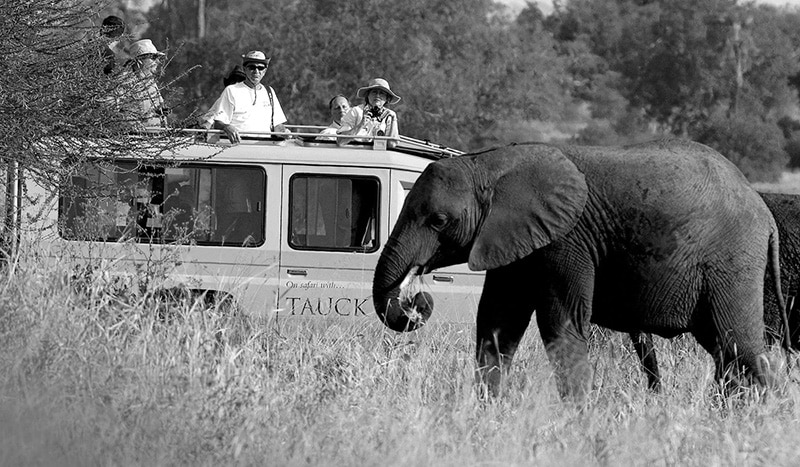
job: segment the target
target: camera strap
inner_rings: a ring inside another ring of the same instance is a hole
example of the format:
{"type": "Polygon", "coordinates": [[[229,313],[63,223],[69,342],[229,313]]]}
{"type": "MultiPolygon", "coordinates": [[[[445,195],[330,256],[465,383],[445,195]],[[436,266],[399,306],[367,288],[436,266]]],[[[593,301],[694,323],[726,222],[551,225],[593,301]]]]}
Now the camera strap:
{"type": "Polygon", "coordinates": [[[270,132],[274,131],[274,116],[275,110],[273,96],[273,92],[274,92],[271,86],[267,86],[267,92],[269,99],[271,110],[270,132]]]}

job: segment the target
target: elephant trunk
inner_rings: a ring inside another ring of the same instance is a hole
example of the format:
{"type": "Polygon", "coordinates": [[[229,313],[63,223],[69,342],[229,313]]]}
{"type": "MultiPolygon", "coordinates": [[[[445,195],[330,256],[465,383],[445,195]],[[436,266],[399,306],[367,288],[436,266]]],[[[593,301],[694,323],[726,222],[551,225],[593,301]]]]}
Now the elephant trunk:
{"type": "Polygon", "coordinates": [[[373,302],[377,315],[386,326],[394,331],[401,332],[413,331],[423,325],[431,315],[433,311],[433,298],[426,292],[418,292],[411,297],[406,291],[406,287],[418,274],[418,268],[400,260],[401,256],[390,239],[383,251],[376,267],[373,283],[373,302]]]}

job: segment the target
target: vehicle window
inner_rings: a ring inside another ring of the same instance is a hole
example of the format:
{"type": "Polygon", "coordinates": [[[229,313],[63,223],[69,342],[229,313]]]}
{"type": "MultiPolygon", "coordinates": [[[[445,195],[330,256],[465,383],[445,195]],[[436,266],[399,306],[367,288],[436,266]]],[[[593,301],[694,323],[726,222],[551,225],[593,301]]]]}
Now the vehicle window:
{"type": "Polygon", "coordinates": [[[291,179],[289,245],[297,249],[313,249],[359,251],[371,252],[378,249],[377,228],[377,208],[379,204],[379,183],[377,179],[364,177],[297,175],[291,179]]]}
{"type": "Polygon", "coordinates": [[[95,162],[84,165],[64,185],[60,202],[60,232],[63,237],[72,240],[84,240],[156,242],[234,246],[257,246],[264,242],[265,173],[259,168],[231,166],[187,165],[178,167],[148,166],[131,163],[95,162]]]}

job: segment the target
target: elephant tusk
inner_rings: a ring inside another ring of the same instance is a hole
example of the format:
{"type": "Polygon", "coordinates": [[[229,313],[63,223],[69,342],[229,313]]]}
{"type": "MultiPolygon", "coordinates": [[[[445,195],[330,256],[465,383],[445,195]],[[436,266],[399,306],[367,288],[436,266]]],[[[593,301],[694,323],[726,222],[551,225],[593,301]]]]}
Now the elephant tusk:
{"type": "Polygon", "coordinates": [[[411,269],[400,284],[399,288],[401,292],[407,288],[415,278],[419,276],[419,274],[421,267],[417,266],[412,268],[411,269]]]}

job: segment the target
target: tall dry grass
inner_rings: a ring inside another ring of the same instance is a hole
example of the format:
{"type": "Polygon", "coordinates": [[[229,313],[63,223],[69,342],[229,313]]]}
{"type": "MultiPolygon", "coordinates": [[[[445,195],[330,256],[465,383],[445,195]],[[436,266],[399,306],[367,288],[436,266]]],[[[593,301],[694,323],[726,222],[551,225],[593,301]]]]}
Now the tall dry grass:
{"type": "Polygon", "coordinates": [[[504,398],[481,403],[474,388],[473,329],[461,326],[432,325],[405,336],[385,330],[375,319],[359,322],[253,322],[226,306],[204,306],[186,301],[165,306],[149,294],[134,293],[96,281],[73,281],[62,267],[44,267],[31,260],[17,262],[2,272],[0,291],[0,465],[618,465],[795,465],[800,454],[800,429],[797,382],[763,396],[754,391],[724,401],[713,385],[711,360],[689,337],[657,342],[665,380],[664,394],[650,394],[625,335],[596,332],[591,339],[595,387],[585,408],[559,401],[536,329],[529,331],[512,368],[504,398]]]}

